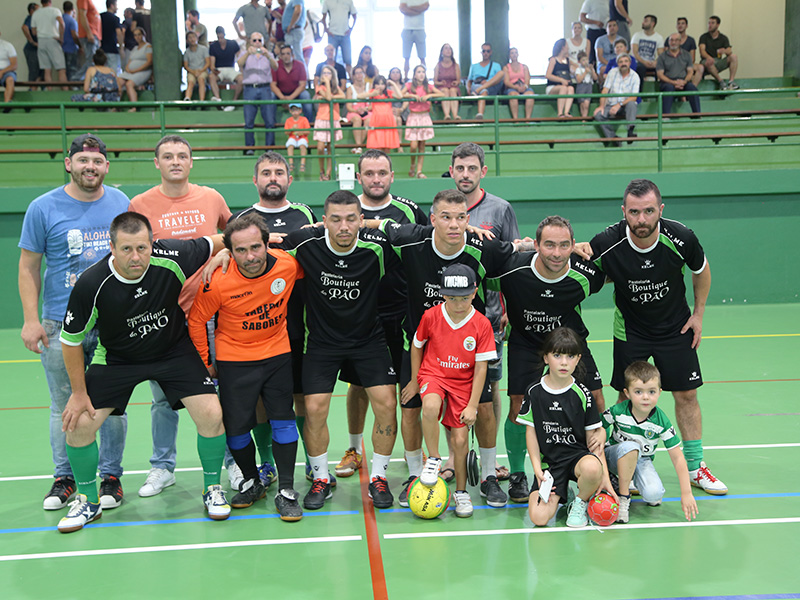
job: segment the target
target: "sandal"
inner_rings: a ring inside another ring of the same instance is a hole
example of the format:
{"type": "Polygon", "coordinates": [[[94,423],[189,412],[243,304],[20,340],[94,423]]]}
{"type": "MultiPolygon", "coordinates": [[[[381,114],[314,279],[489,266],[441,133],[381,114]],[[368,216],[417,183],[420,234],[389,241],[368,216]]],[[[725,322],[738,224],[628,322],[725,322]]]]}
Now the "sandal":
{"type": "Polygon", "coordinates": [[[299,171],[301,172],[305,172],[306,168],[306,166],[304,165],[300,165],[299,171]]]}
{"type": "Polygon", "coordinates": [[[448,483],[452,482],[455,478],[455,474],[454,469],[448,467],[441,470],[440,472],[440,476],[444,481],[448,483]],[[448,471],[449,475],[445,476],[448,471]]]}
{"type": "Polygon", "coordinates": [[[416,178],[421,179],[427,179],[427,177],[422,171],[416,173],[416,178]]]}
{"type": "Polygon", "coordinates": [[[510,472],[506,466],[497,466],[496,469],[496,477],[498,481],[504,481],[510,479],[510,472]]]}
{"type": "Polygon", "coordinates": [[[409,177],[415,177],[415,175],[416,171],[415,166],[412,166],[409,171],[409,177]]]}

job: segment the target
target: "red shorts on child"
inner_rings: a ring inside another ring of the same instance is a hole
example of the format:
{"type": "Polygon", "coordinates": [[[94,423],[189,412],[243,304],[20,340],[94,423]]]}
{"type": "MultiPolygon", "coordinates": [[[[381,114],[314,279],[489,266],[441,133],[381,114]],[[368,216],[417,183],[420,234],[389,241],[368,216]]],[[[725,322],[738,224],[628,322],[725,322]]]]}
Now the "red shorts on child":
{"type": "Polygon", "coordinates": [[[420,396],[424,401],[424,397],[429,394],[438,394],[443,400],[443,404],[439,416],[443,425],[449,428],[459,428],[466,427],[460,418],[464,409],[468,406],[471,392],[471,382],[469,382],[469,389],[448,387],[446,390],[441,381],[433,379],[420,377],[418,381],[420,388],[420,396]]]}

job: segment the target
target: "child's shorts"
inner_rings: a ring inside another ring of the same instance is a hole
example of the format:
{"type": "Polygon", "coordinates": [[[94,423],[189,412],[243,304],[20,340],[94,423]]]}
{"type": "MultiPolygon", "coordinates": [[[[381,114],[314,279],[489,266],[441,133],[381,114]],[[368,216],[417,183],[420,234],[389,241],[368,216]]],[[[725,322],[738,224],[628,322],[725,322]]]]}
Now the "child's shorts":
{"type": "Polygon", "coordinates": [[[285,145],[287,148],[292,147],[296,148],[301,146],[308,147],[308,142],[307,138],[301,138],[297,139],[290,136],[287,140],[285,145]]]}
{"type": "MultiPolygon", "coordinates": [[[[551,464],[544,470],[548,470],[553,477],[553,490],[560,498],[560,502],[566,502],[569,480],[578,482],[575,473],[575,468],[577,464],[586,455],[595,456],[587,450],[578,452],[569,460],[556,464],[551,464]]],[[[539,489],[539,483],[534,476],[531,492],[535,491],[539,489]]]]}
{"type": "Polygon", "coordinates": [[[443,400],[443,404],[439,416],[443,425],[449,428],[461,428],[466,426],[460,419],[462,411],[468,406],[471,389],[470,383],[470,392],[465,393],[463,389],[460,390],[449,386],[446,390],[440,381],[429,379],[420,379],[420,396],[424,402],[424,397],[428,394],[438,394],[443,400]]]}

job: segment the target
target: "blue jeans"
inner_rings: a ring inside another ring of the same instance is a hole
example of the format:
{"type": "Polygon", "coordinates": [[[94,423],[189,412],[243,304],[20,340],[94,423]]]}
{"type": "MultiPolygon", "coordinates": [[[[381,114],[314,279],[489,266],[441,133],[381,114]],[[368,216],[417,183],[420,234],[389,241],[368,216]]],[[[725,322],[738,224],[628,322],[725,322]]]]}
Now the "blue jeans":
{"type": "MultiPolygon", "coordinates": [[[[55,466],[54,477],[73,476],[66,450],[66,434],[61,431],[62,424],[61,417],[72,391],[69,379],[63,359],[62,346],[59,338],[62,324],[58,321],[45,319],[41,322],[49,339],[49,348],[44,348],[41,357],[51,398],[50,417],[50,437],[53,459],[55,466]]],[[[122,477],[123,472],[121,464],[125,443],[127,428],[127,414],[120,416],[109,416],[100,428],[99,469],[102,478],[108,476],[122,477]]],[[[83,342],[85,365],[89,364],[97,344],[97,331],[94,329],[88,333],[83,342]]]]}
{"type": "Polygon", "coordinates": [[[75,74],[75,81],[83,81],[85,78],[85,74],[89,67],[93,66],[93,57],[100,45],[96,38],[94,42],[88,42],[87,38],[79,38],[79,43],[84,53],[83,63],[80,65],[79,69],[75,74]]]}
{"type": "MultiPolygon", "coordinates": [[[[261,105],[249,104],[244,105],[245,135],[245,146],[255,146],[255,135],[253,131],[256,115],[260,111],[265,127],[269,130],[274,128],[276,108],[274,104],[263,104],[261,105]]],[[[275,98],[268,84],[263,87],[258,88],[245,84],[243,91],[243,100],[247,101],[256,100],[271,100],[275,98]]],[[[265,134],[265,145],[270,146],[275,144],[275,135],[273,131],[267,131],[265,134]]]]}
{"type": "MultiPolygon", "coordinates": [[[[634,485],[640,492],[642,499],[647,503],[660,503],[665,495],[665,490],[651,458],[639,455],[633,478],[634,485]]],[[[632,451],[639,451],[640,447],[636,442],[626,441],[606,447],[605,452],[607,464],[610,471],[617,473],[617,461],[623,456],[632,451]]],[[[628,490],[620,490],[625,493],[628,490]]]]}
{"type": "Polygon", "coordinates": [[[120,54],[109,53],[107,56],[107,61],[106,66],[113,70],[117,76],[121,73],[121,58],[120,54]]]}
{"type": "Polygon", "coordinates": [[[351,40],[349,35],[335,35],[328,33],[328,43],[334,47],[334,56],[336,56],[336,49],[339,48],[341,49],[342,60],[345,65],[350,65],[352,60],[351,47],[351,40]]]}
{"type": "MultiPolygon", "coordinates": [[[[700,100],[699,96],[693,95],[687,97],[693,113],[697,113],[701,112],[700,105],[700,100]]],[[[673,103],[676,97],[674,96],[663,96],[663,114],[671,113],[673,103]]],[[[666,92],[672,92],[676,91],[675,85],[661,82],[660,87],[661,91],[666,92]]],[[[697,88],[691,82],[684,85],[684,90],[689,91],[697,91],[697,88]]]]}
{"type": "Polygon", "coordinates": [[[79,66],[79,56],[77,52],[73,53],[65,53],[66,74],[68,81],[75,81],[75,74],[77,73],[79,66]]]}

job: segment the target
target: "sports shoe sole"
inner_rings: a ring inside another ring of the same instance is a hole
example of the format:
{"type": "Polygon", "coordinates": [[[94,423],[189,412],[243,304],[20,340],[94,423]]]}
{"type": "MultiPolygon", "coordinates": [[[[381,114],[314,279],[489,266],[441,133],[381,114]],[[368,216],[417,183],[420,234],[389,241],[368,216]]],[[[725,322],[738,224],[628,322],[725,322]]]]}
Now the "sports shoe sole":
{"type": "Polygon", "coordinates": [[[69,533],[77,531],[83,528],[84,526],[89,524],[98,520],[102,517],[102,512],[99,512],[91,519],[82,525],[79,525],[71,527],[67,527],[63,528],[60,526],[58,526],[58,531],[62,533],[69,533]]]}
{"type": "Polygon", "coordinates": [[[121,498],[118,502],[112,495],[104,495],[99,498],[101,507],[105,510],[113,509],[119,507],[123,503],[121,498]]]}
{"type": "Polygon", "coordinates": [[[337,466],[334,470],[336,476],[345,478],[351,476],[355,474],[355,468],[339,469],[337,466]]]}
{"type": "Polygon", "coordinates": [[[728,489],[726,488],[723,490],[716,490],[704,488],[703,486],[697,484],[692,481],[692,486],[702,490],[708,494],[720,496],[728,494],[728,489]]]}
{"type": "Polygon", "coordinates": [[[247,508],[251,506],[256,502],[266,497],[266,487],[263,492],[256,498],[252,502],[246,503],[234,503],[232,500],[229,505],[233,508],[240,509],[247,508]]]}
{"type": "Polygon", "coordinates": [[[164,491],[168,487],[175,485],[176,481],[174,473],[171,478],[159,489],[153,488],[153,492],[148,491],[150,490],[141,491],[145,488],[145,484],[139,489],[138,494],[141,497],[152,497],[157,495],[164,491]]]}

